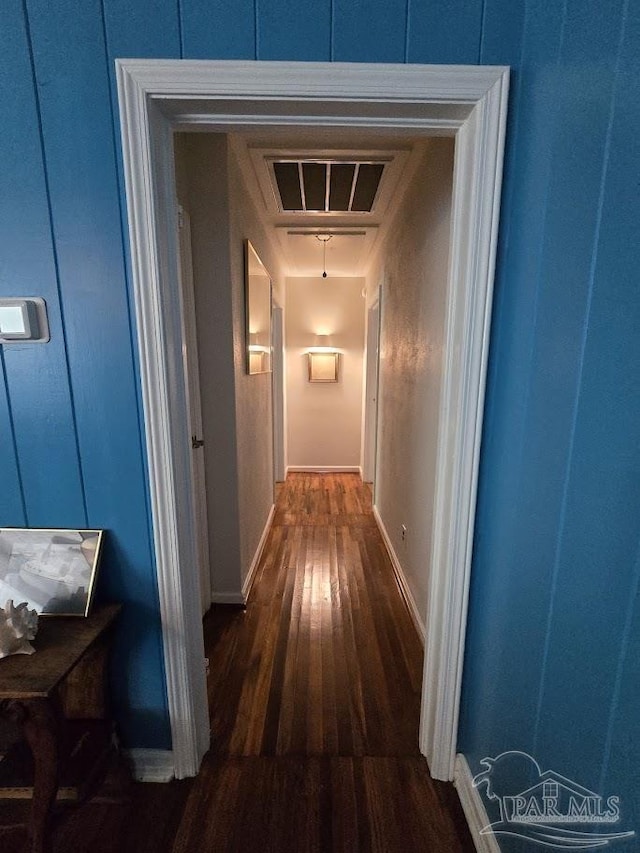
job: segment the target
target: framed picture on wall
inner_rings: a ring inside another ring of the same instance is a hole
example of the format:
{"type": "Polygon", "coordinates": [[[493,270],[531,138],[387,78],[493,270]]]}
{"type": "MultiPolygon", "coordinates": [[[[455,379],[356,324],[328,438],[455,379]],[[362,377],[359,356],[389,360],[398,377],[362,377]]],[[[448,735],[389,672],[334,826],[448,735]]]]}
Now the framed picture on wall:
{"type": "Polygon", "coordinates": [[[11,598],[16,605],[25,601],[41,615],[69,615],[88,616],[91,607],[104,534],[103,530],[0,528],[0,607],[11,598]]]}
{"type": "Polygon", "coordinates": [[[339,378],[339,353],[335,352],[310,352],[308,355],[309,382],[337,382],[339,378]]]}

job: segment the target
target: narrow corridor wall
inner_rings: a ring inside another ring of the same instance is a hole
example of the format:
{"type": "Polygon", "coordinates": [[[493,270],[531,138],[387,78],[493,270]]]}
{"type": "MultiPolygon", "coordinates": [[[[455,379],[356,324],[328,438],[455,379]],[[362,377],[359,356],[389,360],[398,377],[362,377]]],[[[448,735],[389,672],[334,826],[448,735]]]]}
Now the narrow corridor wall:
{"type": "Polygon", "coordinates": [[[359,470],[360,458],[365,308],[365,301],[362,294],[366,279],[357,277],[340,278],[331,276],[326,278],[286,278],[285,336],[288,450],[288,467],[359,470]],[[340,351],[339,380],[335,383],[310,383],[308,377],[308,350],[320,333],[330,335],[332,345],[340,351]]]}
{"type": "Polygon", "coordinates": [[[209,528],[210,562],[214,602],[242,603],[244,586],[273,503],[273,455],[271,374],[247,375],[245,368],[244,292],[244,240],[250,239],[279,285],[279,260],[272,250],[244,182],[226,134],[178,134],[176,141],[176,171],[178,198],[191,215],[194,282],[202,406],[209,528]]]}
{"type": "Polygon", "coordinates": [[[376,506],[404,573],[423,625],[426,615],[434,497],[448,271],[454,141],[446,138],[435,138],[430,141],[416,176],[390,229],[382,257],[384,273],[380,351],[378,453],[376,484],[376,506]]]}

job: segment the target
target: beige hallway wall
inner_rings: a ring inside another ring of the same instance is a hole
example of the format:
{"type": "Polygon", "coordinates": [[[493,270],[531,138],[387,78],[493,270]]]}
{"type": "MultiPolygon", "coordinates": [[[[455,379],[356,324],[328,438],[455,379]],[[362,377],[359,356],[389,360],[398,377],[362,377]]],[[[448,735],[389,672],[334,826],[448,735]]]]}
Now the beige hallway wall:
{"type": "Polygon", "coordinates": [[[287,278],[286,283],[285,335],[288,442],[288,465],[292,467],[359,468],[360,456],[365,304],[362,293],[365,282],[364,278],[287,278]],[[340,351],[340,370],[338,383],[309,383],[307,351],[319,334],[330,334],[332,344],[340,351]]]}

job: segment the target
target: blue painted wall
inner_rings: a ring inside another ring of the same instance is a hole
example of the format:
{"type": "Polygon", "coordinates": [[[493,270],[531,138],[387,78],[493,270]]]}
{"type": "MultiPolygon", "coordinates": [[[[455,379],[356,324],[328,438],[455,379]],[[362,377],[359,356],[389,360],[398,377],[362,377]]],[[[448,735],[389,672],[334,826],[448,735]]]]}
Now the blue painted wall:
{"type": "MultiPolygon", "coordinates": [[[[480,758],[516,748],[533,754],[543,770],[551,768],[600,793],[621,795],[624,828],[640,829],[640,748],[637,710],[640,697],[638,580],[640,571],[640,289],[638,282],[640,199],[640,5],[636,2],[533,1],[526,4],[514,82],[480,485],[460,737],[473,769],[480,758]]],[[[503,55],[499,40],[481,53],[482,61],[499,61],[503,55]]],[[[625,849],[640,849],[639,839],[619,845],[625,849]]]]}
{"type": "Polygon", "coordinates": [[[624,814],[640,828],[640,754],[633,713],[638,702],[640,625],[637,614],[640,484],[640,298],[638,290],[640,198],[640,2],[636,0],[318,0],[233,0],[5,0],[0,13],[1,77],[4,117],[0,141],[0,294],[43,294],[50,306],[52,341],[48,346],[4,348],[0,389],[0,524],[103,526],[110,531],[100,593],[128,604],[119,635],[118,711],[129,744],[166,747],[169,741],[127,265],[125,220],[113,69],[115,56],[508,64],[514,67],[464,689],[460,736],[473,770],[482,756],[517,748],[592,788],[622,795],[624,814]]]}

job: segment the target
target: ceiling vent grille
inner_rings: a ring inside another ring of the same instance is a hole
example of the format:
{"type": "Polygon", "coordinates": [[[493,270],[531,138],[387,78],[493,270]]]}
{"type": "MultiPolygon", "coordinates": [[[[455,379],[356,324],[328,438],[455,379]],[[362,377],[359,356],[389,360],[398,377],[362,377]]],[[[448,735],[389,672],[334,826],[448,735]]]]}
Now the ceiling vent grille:
{"type": "Polygon", "coordinates": [[[374,209],[385,167],[385,162],[379,161],[296,160],[284,159],[271,161],[281,211],[304,213],[369,213],[374,209]]]}

